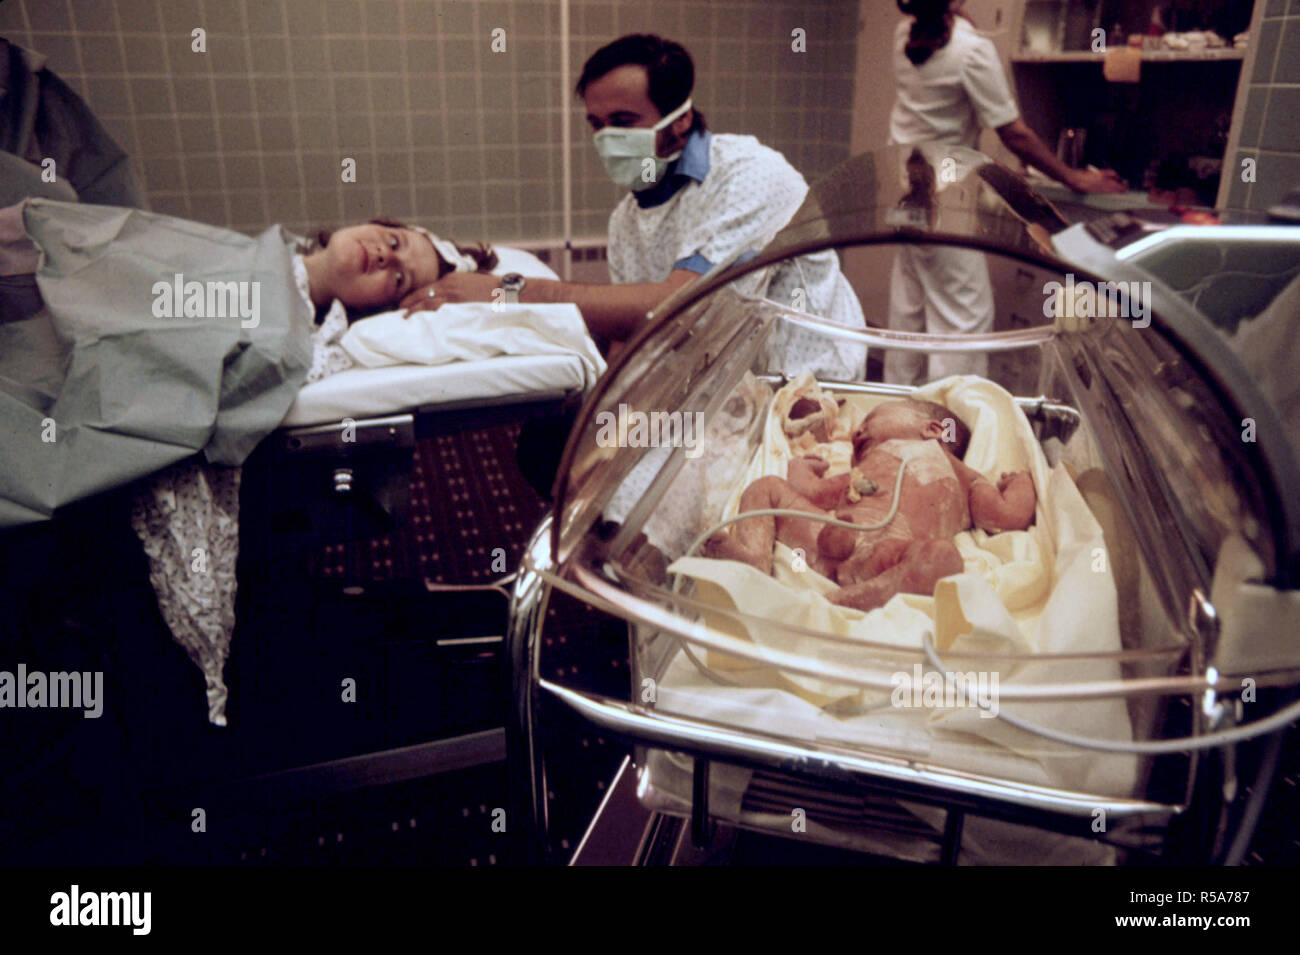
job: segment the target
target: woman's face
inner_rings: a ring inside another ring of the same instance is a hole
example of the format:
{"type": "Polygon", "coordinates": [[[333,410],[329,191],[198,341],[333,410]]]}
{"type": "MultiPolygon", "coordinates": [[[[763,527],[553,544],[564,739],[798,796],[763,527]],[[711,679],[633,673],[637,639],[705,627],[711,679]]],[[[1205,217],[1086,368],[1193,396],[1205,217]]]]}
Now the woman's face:
{"type": "Polygon", "coordinates": [[[367,223],[334,231],[322,252],[328,269],[330,286],[334,296],[350,308],[365,309],[397,304],[411,290],[436,281],[439,276],[439,259],[429,239],[424,235],[413,230],[367,223]]]}

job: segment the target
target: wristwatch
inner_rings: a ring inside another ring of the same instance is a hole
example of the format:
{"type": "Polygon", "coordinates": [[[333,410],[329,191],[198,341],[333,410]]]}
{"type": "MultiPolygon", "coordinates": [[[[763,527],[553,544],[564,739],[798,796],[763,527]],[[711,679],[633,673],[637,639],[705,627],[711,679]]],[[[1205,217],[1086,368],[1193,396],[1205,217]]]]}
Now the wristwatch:
{"type": "Polygon", "coordinates": [[[519,304],[519,295],[526,283],[525,277],[517,272],[513,272],[503,275],[500,286],[504,292],[504,301],[509,304],[519,304]]]}

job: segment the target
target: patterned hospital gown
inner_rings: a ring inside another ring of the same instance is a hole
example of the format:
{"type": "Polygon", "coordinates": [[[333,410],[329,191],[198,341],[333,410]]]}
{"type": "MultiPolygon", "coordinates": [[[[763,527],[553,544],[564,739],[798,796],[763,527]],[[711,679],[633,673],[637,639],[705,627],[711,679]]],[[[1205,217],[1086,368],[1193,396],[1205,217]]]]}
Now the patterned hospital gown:
{"type": "MultiPolygon", "coordinates": [[[[225,726],[226,687],[223,674],[235,622],[236,564],[238,553],[240,468],[214,467],[197,455],[163,469],[138,487],[133,500],[132,525],[143,546],[162,617],[176,640],[205,675],[209,722],[225,726]]],[[[312,361],[306,380],[309,384],[354,365],[352,360],[338,343],[348,326],[346,310],[336,299],[322,322],[311,331],[312,361]]],[[[314,315],[303,256],[293,257],[294,279],[302,297],[314,315]]]]}
{"type": "MultiPolygon", "coordinates": [[[[305,383],[310,384],[351,367],[356,364],[339,343],[349,326],[346,310],[341,302],[336,299],[332,303],[324,319],[314,327],[309,336],[312,348],[312,361],[305,383]]],[[[311,299],[307,272],[302,256],[298,255],[293,258],[294,277],[299,292],[315,314],[311,299]]]]}
{"type": "MultiPolygon", "coordinates": [[[[609,228],[609,269],[614,283],[661,282],[675,268],[706,268],[722,261],[738,250],[759,251],[795,214],[809,189],[804,179],[781,154],[748,135],[711,134],[708,171],[702,182],[691,181],[663,204],[642,209],[629,193],[611,213],[609,228]]],[[[840,270],[836,253],[830,249],[778,265],[765,297],[785,305],[803,304],[802,310],[848,327],[864,329],[865,321],[860,304],[840,270]]],[[[808,369],[827,379],[860,380],[865,374],[866,348],[784,324],[777,327],[768,350],[768,367],[792,377],[808,369]]]]}

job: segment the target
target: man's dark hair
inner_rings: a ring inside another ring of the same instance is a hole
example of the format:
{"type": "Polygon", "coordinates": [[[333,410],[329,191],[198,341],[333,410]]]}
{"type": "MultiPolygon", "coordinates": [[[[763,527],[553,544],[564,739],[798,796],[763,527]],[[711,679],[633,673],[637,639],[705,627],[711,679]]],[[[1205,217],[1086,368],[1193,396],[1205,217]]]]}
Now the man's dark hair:
{"type": "MultiPolygon", "coordinates": [[[[583,97],[589,85],[619,67],[627,65],[638,65],[645,68],[648,79],[648,95],[662,116],[680,107],[691,94],[694,82],[693,61],[684,47],[673,41],[651,34],[631,34],[619,38],[600,48],[587,59],[575,88],[576,96],[583,97]]],[[[705,117],[695,108],[691,132],[702,132],[707,128],[705,117]]]]}

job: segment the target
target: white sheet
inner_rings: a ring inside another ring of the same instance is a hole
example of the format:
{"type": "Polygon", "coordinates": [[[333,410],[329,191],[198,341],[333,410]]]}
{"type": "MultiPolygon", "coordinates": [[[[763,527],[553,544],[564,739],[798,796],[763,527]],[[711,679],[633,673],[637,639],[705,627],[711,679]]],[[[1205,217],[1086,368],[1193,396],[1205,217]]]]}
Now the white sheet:
{"type": "MultiPolygon", "coordinates": [[[[442,365],[391,365],[387,367],[349,369],[302,388],[282,425],[299,426],[338,421],[346,417],[359,418],[384,416],[428,405],[516,396],[522,398],[539,393],[582,390],[589,374],[582,359],[573,354],[545,354],[504,356],[472,361],[457,361],[442,365]]],[[[493,274],[517,272],[528,277],[556,279],[557,274],[530,252],[514,248],[493,246],[500,261],[493,274]]]]}
{"type": "Polygon", "coordinates": [[[439,365],[454,361],[472,361],[506,355],[574,355],[581,361],[586,377],[583,387],[590,387],[605,370],[605,362],[588,333],[580,311],[572,303],[540,304],[468,302],[444,305],[434,311],[418,312],[409,316],[400,311],[388,312],[355,322],[342,337],[340,344],[357,364],[370,368],[404,364],[439,365]]]}
{"type": "MultiPolygon", "coordinates": [[[[1025,418],[1005,391],[979,378],[955,377],[927,386],[919,395],[940,401],[961,415],[973,432],[965,463],[995,480],[1002,471],[1030,470],[1039,494],[1036,522],[1029,530],[990,535],[977,531],[960,533],[955,540],[966,561],[966,573],[953,577],[962,614],[982,632],[958,635],[950,650],[969,653],[1110,654],[1121,649],[1114,584],[1108,562],[1096,563],[1095,554],[1106,551],[1102,531],[1062,466],[1050,469],[1025,418]]],[[[743,665],[727,675],[746,686],[718,686],[679,656],[660,680],[657,704],[661,708],[781,735],[882,748],[943,766],[1079,791],[1128,796],[1136,782],[1135,758],[1077,750],[1034,737],[973,709],[898,708],[890,705],[889,694],[860,693],[809,677],[743,665]]],[[[832,584],[811,570],[793,571],[788,548],[778,546],[776,581],[741,563],[700,558],[681,558],[669,568],[696,578],[701,598],[772,620],[915,651],[924,632],[936,633],[936,598],[901,594],[869,614],[832,605],[821,596],[832,584]]],[[[1006,705],[1007,711],[1044,726],[1119,741],[1133,738],[1123,700],[1091,700],[1068,703],[1006,705]]],[[[842,656],[849,665],[910,672],[911,666],[867,648],[847,647],[838,652],[824,641],[775,634],[716,618],[713,626],[767,647],[829,661],[842,656]]],[[[1120,670],[1112,659],[1035,660],[1006,668],[1000,675],[1001,687],[1117,678],[1120,670]]],[[[749,480],[761,473],[783,473],[791,453],[774,415],[768,429],[777,436],[756,456],[749,480]]],[[[801,383],[795,382],[774,399],[776,409],[787,406],[801,383]]],[[[962,672],[990,665],[967,663],[952,667],[962,672]]],[[[710,652],[710,664],[727,666],[710,652]]]]}
{"type": "Polygon", "coordinates": [[[427,405],[515,396],[522,398],[550,391],[581,391],[586,377],[582,361],[574,355],[547,355],[539,356],[504,356],[478,361],[459,361],[436,366],[398,365],[380,368],[351,368],[303,388],[283,422],[284,426],[298,426],[394,414],[427,405]]]}

